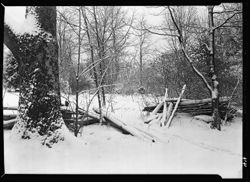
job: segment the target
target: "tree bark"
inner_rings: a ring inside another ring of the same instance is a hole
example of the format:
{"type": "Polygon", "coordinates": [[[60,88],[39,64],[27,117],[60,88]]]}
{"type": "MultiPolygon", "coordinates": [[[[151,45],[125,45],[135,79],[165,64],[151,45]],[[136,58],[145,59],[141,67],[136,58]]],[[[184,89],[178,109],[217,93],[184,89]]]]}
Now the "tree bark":
{"type": "MultiPolygon", "coordinates": [[[[13,129],[14,133],[18,136],[24,139],[36,138],[37,137],[41,139],[42,144],[51,147],[55,143],[64,139],[60,130],[64,123],[62,117],[60,110],[60,95],[58,61],[58,48],[56,38],[56,7],[50,7],[43,6],[39,7],[29,7],[28,16],[34,14],[41,29],[38,33],[33,35],[26,33],[20,36],[15,36],[15,39],[18,40],[18,44],[19,74],[21,75],[22,81],[20,88],[19,103],[18,111],[19,113],[19,118],[13,129]]],[[[13,32],[7,32],[7,34],[14,36],[13,32]]],[[[13,51],[12,47],[7,45],[10,50],[13,51]]],[[[11,41],[11,45],[16,43],[15,41],[11,41]]]]}
{"type": "Polygon", "coordinates": [[[214,30],[213,11],[213,6],[208,6],[209,20],[209,37],[210,51],[209,56],[210,54],[210,59],[209,63],[210,67],[210,73],[212,81],[212,89],[211,93],[212,97],[212,113],[213,121],[211,125],[211,128],[216,128],[219,130],[221,130],[221,119],[219,113],[219,91],[218,86],[219,88],[219,83],[217,78],[217,74],[215,68],[215,63],[214,54],[215,50],[214,39],[214,34],[215,28],[214,30]]]}
{"type": "Polygon", "coordinates": [[[75,129],[74,133],[77,138],[78,130],[78,106],[79,90],[79,70],[80,62],[81,52],[80,54],[81,48],[81,10],[79,7],[79,27],[78,42],[78,60],[77,65],[76,80],[76,116],[75,125],[75,129]]]}
{"type": "MultiPolygon", "coordinates": [[[[103,33],[103,39],[101,39],[101,36],[99,30],[98,24],[96,11],[96,7],[93,7],[93,12],[95,23],[96,38],[98,49],[98,54],[99,58],[101,61],[99,64],[100,77],[103,77],[99,79],[100,83],[100,87],[103,84],[105,84],[105,73],[103,73],[104,68],[102,67],[104,67],[103,63],[104,65],[104,59],[103,61],[104,53],[104,46],[103,41],[104,43],[104,38],[105,30],[103,33]]],[[[105,91],[103,87],[101,87],[102,104],[105,106],[106,104],[105,95],[105,91]]]]}
{"type": "Polygon", "coordinates": [[[140,74],[139,72],[140,76],[139,74],[140,78],[139,77],[140,80],[140,87],[144,86],[142,84],[142,71],[143,59],[142,50],[142,46],[140,43],[139,54],[140,68],[140,74]]]}

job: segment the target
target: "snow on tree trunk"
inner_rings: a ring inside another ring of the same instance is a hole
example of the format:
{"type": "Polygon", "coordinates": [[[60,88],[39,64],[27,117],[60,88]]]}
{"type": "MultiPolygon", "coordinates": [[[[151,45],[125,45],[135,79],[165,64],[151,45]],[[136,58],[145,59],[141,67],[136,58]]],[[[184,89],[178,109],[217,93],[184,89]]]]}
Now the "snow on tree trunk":
{"type": "Polygon", "coordinates": [[[217,75],[215,69],[215,65],[214,54],[215,50],[214,45],[214,30],[213,11],[214,6],[208,6],[209,20],[209,33],[210,51],[210,63],[209,61],[210,69],[210,73],[212,80],[212,89],[211,93],[212,97],[212,111],[213,121],[211,127],[212,128],[216,128],[219,130],[221,130],[221,119],[219,113],[219,92],[218,88],[219,84],[217,77],[217,75]]]}
{"type": "Polygon", "coordinates": [[[49,147],[61,140],[65,140],[60,130],[64,124],[61,112],[60,111],[60,101],[59,78],[58,55],[58,50],[56,38],[56,7],[49,7],[43,6],[41,7],[28,7],[28,16],[33,16],[36,18],[37,22],[40,27],[40,31],[35,34],[26,33],[18,36],[19,58],[19,73],[22,79],[20,88],[19,105],[18,109],[19,113],[19,119],[13,128],[13,134],[16,134],[23,139],[40,138],[43,144],[49,147]]]}
{"type": "Polygon", "coordinates": [[[216,85],[215,87],[216,83],[216,81],[212,81],[215,82],[215,83],[213,83],[212,99],[212,113],[213,121],[211,127],[214,128],[218,128],[216,129],[221,130],[221,119],[219,113],[219,102],[218,89],[216,85]]]}

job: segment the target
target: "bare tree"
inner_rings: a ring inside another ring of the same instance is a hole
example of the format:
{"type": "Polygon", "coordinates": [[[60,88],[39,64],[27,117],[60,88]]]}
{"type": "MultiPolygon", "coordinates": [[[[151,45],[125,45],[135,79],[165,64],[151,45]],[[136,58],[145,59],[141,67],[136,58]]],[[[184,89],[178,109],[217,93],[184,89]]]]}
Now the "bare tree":
{"type": "Polygon", "coordinates": [[[65,93],[70,94],[72,91],[70,87],[71,76],[71,72],[73,69],[74,65],[73,58],[76,52],[77,48],[77,44],[75,44],[75,32],[74,32],[76,27],[74,27],[74,31],[72,31],[72,28],[69,24],[69,19],[71,19],[71,13],[70,11],[69,13],[68,8],[61,9],[63,8],[59,7],[59,11],[57,8],[57,14],[58,12],[57,19],[57,33],[58,49],[59,69],[59,75],[61,88],[61,92],[65,93]]]}
{"type": "Polygon", "coordinates": [[[148,41],[149,39],[149,33],[142,28],[146,26],[146,23],[145,16],[142,16],[139,21],[138,23],[138,27],[139,29],[137,34],[136,32],[136,36],[137,36],[139,40],[138,39],[139,55],[139,80],[140,86],[143,86],[143,62],[144,56],[146,56],[148,54],[150,45],[148,41]]]}
{"type": "Polygon", "coordinates": [[[214,54],[215,50],[214,37],[214,31],[218,28],[222,26],[233,17],[233,15],[229,18],[219,25],[215,26],[214,23],[213,10],[214,6],[208,6],[209,26],[209,30],[208,28],[209,34],[209,51],[210,59],[209,64],[211,80],[212,80],[212,85],[210,85],[206,79],[198,70],[193,64],[193,60],[191,59],[187,53],[183,40],[183,38],[181,30],[176,21],[172,11],[173,11],[169,6],[168,9],[170,13],[171,18],[177,29],[178,34],[178,38],[181,49],[187,59],[195,72],[203,81],[207,87],[210,91],[212,99],[212,110],[213,122],[211,126],[212,128],[216,128],[221,131],[221,119],[219,113],[219,88],[218,90],[219,83],[217,77],[216,67],[215,63],[214,54]]]}
{"type": "Polygon", "coordinates": [[[124,8],[113,6],[115,7],[110,7],[111,15],[111,29],[108,31],[112,32],[112,35],[108,46],[111,48],[108,52],[109,55],[115,55],[111,57],[111,63],[108,72],[107,77],[106,75],[108,84],[114,84],[117,80],[120,69],[121,60],[125,58],[126,54],[126,48],[130,45],[128,40],[130,36],[130,31],[131,27],[126,24],[132,24],[133,22],[133,14],[129,20],[126,15],[127,12],[122,9],[124,8]]]}
{"type": "Polygon", "coordinates": [[[90,29],[89,27],[92,25],[89,24],[89,20],[87,16],[85,7],[81,7],[83,19],[84,19],[84,23],[86,30],[88,41],[89,48],[90,50],[90,54],[92,65],[93,72],[95,84],[96,88],[98,89],[97,92],[98,101],[100,113],[100,122],[102,119],[102,113],[101,106],[102,108],[101,101],[100,90],[98,88],[99,83],[98,82],[98,74],[96,68],[96,64],[94,58],[94,46],[92,42],[93,42],[91,38],[90,29]]]}
{"type": "Polygon", "coordinates": [[[78,96],[79,92],[79,70],[81,55],[81,10],[80,8],[78,9],[79,13],[79,26],[78,41],[78,60],[77,65],[76,80],[76,114],[75,129],[75,136],[77,136],[78,132],[78,103],[79,105],[78,101],[79,95],[78,96]]]}
{"type": "Polygon", "coordinates": [[[193,70],[196,74],[203,82],[209,91],[212,98],[212,113],[214,120],[211,126],[212,128],[216,128],[221,131],[221,121],[219,113],[219,90],[218,88],[219,84],[217,76],[216,67],[214,56],[215,52],[214,33],[215,30],[223,26],[229,22],[232,18],[242,12],[240,11],[234,12],[234,13],[218,25],[216,27],[214,24],[213,10],[214,6],[208,6],[208,13],[209,27],[201,29],[200,33],[204,33],[209,32],[209,47],[204,41],[204,43],[209,51],[210,59],[209,64],[211,84],[209,82],[203,74],[199,70],[194,63],[194,61],[190,55],[187,47],[190,43],[188,44],[187,40],[188,36],[185,35],[186,31],[183,31],[183,28],[188,27],[200,28],[193,24],[186,24],[182,22],[178,21],[182,15],[177,9],[169,6],[163,8],[168,11],[171,19],[174,26],[163,29],[161,27],[161,33],[151,30],[148,28],[143,28],[148,31],[155,34],[173,37],[176,40],[178,40],[177,48],[181,50],[185,58],[188,62],[193,70]]]}

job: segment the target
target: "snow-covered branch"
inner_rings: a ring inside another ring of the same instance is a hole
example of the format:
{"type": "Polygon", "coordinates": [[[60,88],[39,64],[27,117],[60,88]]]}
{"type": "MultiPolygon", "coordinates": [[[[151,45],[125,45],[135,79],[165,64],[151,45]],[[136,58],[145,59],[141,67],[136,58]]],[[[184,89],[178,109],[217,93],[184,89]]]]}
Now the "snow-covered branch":
{"type": "Polygon", "coordinates": [[[198,69],[193,65],[193,61],[192,60],[188,55],[185,49],[182,38],[182,34],[181,31],[176,22],[171,9],[170,8],[169,6],[168,9],[170,13],[171,18],[173,22],[177,29],[179,35],[178,36],[179,43],[181,47],[183,53],[186,58],[190,64],[195,73],[201,78],[206,86],[209,90],[211,92],[212,92],[212,88],[211,87],[206,79],[198,69]]]}
{"type": "Polygon", "coordinates": [[[12,53],[18,62],[20,56],[18,55],[20,54],[19,51],[18,39],[17,36],[5,22],[4,25],[4,43],[12,53]]]}
{"type": "MultiPolygon", "coordinates": [[[[153,31],[147,28],[144,28],[140,30],[147,31],[150,33],[163,36],[170,36],[175,37],[173,36],[177,37],[179,35],[165,33],[161,33],[153,31]]],[[[138,30],[138,29],[137,28],[137,30],[138,30]]]]}
{"type": "Polygon", "coordinates": [[[192,68],[201,79],[202,79],[206,86],[209,90],[211,92],[212,92],[212,88],[209,84],[206,79],[198,69],[193,65],[193,61],[192,60],[188,55],[186,52],[185,48],[184,47],[182,42],[181,44],[182,52],[183,52],[186,58],[190,64],[192,68]]]}

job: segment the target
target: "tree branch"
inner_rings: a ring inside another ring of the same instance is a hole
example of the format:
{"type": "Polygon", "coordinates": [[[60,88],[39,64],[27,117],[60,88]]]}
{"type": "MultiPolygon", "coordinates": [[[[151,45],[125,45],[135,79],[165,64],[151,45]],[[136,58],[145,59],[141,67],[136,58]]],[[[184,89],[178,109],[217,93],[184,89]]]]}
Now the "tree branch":
{"type": "Polygon", "coordinates": [[[243,13],[240,11],[235,13],[234,14],[227,18],[224,22],[217,26],[212,29],[215,30],[221,27],[225,24],[237,14],[243,13]]]}
{"type": "Polygon", "coordinates": [[[242,26],[240,25],[225,25],[220,27],[221,28],[234,28],[232,27],[237,28],[242,28],[242,26]]]}
{"type": "Polygon", "coordinates": [[[77,27],[78,29],[79,26],[69,22],[65,16],[64,15],[64,14],[59,11],[57,11],[67,24],[70,25],[70,26],[76,35],[78,35],[78,33],[76,32],[74,27],[77,27]]]}
{"type": "Polygon", "coordinates": [[[201,44],[206,46],[204,47],[206,47],[208,51],[210,51],[210,47],[204,42],[201,44]]]}
{"type": "Polygon", "coordinates": [[[213,14],[220,14],[227,13],[240,12],[239,10],[224,10],[226,11],[217,12],[219,11],[214,11],[213,14]]]}
{"type": "Polygon", "coordinates": [[[146,31],[153,34],[163,36],[170,36],[175,37],[173,36],[178,37],[178,35],[167,33],[161,33],[153,31],[145,27],[141,28],[137,28],[132,25],[127,25],[130,26],[134,29],[140,31],[146,31]]]}
{"type": "Polygon", "coordinates": [[[172,11],[168,5],[168,9],[170,13],[171,18],[176,28],[177,28],[179,40],[180,38],[182,42],[182,34],[179,27],[176,22],[173,15],[172,11]]]}
{"type": "Polygon", "coordinates": [[[198,69],[193,65],[193,61],[191,59],[187,54],[185,49],[183,45],[183,43],[181,43],[181,47],[182,51],[184,54],[186,58],[190,64],[192,68],[196,73],[203,81],[206,86],[209,90],[211,92],[212,92],[212,88],[209,84],[206,79],[198,69]]]}
{"type": "Polygon", "coordinates": [[[4,25],[4,43],[12,53],[13,55],[16,59],[18,62],[20,59],[20,53],[19,48],[18,41],[17,37],[11,29],[5,22],[4,25]]]}
{"type": "MultiPolygon", "coordinates": [[[[141,29],[139,30],[144,30],[145,32],[145,30],[153,34],[164,36],[171,36],[174,37],[172,36],[178,37],[178,35],[171,34],[165,33],[160,33],[152,31],[146,28],[141,29]]],[[[138,30],[138,29],[137,28],[137,30],[138,30]]]]}
{"type": "Polygon", "coordinates": [[[178,39],[183,53],[186,58],[190,64],[195,73],[201,78],[206,86],[209,90],[211,92],[212,92],[212,88],[211,87],[204,76],[202,74],[193,64],[193,61],[192,60],[188,55],[183,44],[182,40],[181,36],[182,37],[181,31],[180,30],[176,22],[172,13],[172,9],[171,11],[170,7],[168,7],[169,13],[170,11],[171,18],[173,22],[177,29],[179,36],[178,35],[179,39],[178,39]]]}

